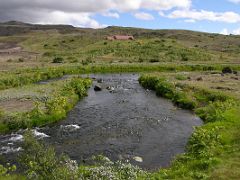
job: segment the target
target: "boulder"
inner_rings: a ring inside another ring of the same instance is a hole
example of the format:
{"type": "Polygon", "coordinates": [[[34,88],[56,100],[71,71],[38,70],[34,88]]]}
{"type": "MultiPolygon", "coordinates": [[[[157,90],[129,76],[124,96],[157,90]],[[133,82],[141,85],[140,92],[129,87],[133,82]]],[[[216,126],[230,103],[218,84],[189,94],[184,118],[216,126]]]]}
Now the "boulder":
{"type": "Polygon", "coordinates": [[[197,80],[198,81],[203,81],[203,78],[202,77],[198,77],[197,80]]]}
{"type": "Polygon", "coordinates": [[[99,85],[95,85],[94,90],[97,91],[101,91],[102,89],[103,88],[99,85]]]}
{"type": "Polygon", "coordinates": [[[110,86],[109,85],[106,89],[110,91],[114,91],[115,90],[114,87],[110,86]]]}
{"type": "Polygon", "coordinates": [[[136,157],[133,157],[133,161],[134,160],[137,162],[141,162],[139,163],[143,162],[143,158],[138,156],[134,156],[136,157]]]}
{"type": "Polygon", "coordinates": [[[103,79],[98,79],[97,82],[99,83],[103,83],[103,79]]]}

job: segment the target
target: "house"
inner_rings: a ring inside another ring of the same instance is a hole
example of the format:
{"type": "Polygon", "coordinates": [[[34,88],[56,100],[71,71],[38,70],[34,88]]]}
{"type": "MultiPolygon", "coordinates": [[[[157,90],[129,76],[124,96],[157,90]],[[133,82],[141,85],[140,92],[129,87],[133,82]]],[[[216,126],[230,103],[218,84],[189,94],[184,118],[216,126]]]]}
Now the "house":
{"type": "Polygon", "coordinates": [[[133,36],[125,35],[116,35],[112,36],[108,36],[107,39],[108,40],[134,40],[134,37],[133,36]]]}

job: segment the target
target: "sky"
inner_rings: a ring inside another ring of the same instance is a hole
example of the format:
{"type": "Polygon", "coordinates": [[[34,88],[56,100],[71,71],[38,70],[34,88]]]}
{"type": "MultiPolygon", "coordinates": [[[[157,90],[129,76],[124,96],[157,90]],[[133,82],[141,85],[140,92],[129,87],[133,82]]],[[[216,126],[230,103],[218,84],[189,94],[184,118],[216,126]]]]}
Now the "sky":
{"type": "Polygon", "coordinates": [[[0,21],[3,22],[13,20],[39,24],[70,24],[79,27],[102,28],[109,26],[142,27],[140,28],[155,29],[183,29],[208,32],[226,34],[240,34],[240,0],[0,0],[0,21]]]}

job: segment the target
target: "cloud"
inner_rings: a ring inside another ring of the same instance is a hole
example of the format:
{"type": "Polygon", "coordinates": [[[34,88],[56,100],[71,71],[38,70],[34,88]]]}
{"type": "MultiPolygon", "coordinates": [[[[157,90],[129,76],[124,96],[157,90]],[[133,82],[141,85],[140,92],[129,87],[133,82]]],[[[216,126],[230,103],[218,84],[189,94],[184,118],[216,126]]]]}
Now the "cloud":
{"type": "Polygon", "coordinates": [[[40,20],[35,22],[35,23],[46,24],[73,24],[80,27],[84,27],[99,28],[105,27],[105,26],[100,24],[95,20],[91,18],[91,14],[87,13],[67,13],[59,11],[54,11],[46,14],[42,14],[41,18],[38,19],[40,20]]]}
{"type": "Polygon", "coordinates": [[[230,34],[228,30],[228,29],[225,28],[219,33],[225,35],[229,35],[230,34]]]}
{"type": "Polygon", "coordinates": [[[105,13],[102,13],[102,15],[107,17],[118,18],[116,19],[120,18],[120,15],[117,13],[107,12],[103,12],[105,13]]]}
{"type": "Polygon", "coordinates": [[[159,11],[170,10],[174,8],[179,9],[186,9],[190,8],[191,4],[191,0],[128,0],[60,0],[0,0],[0,21],[16,20],[28,22],[33,23],[40,22],[69,24],[75,25],[83,27],[103,27],[94,19],[94,15],[99,14],[110,17],[115,18],[119,18],[119,13],[128,12],[135,12],[139,10],[148,10],[159,11]]]}
{"type": "Polygon", "coordinates": [[[185,20],[184,21],[184,22],[191,23],[195,23],[197,21],[193,19],[187,19],[185,20]]]}
{"type": "Polygon", "coordinates": [[[140,13],[136,13],[134,14],[135,18],[142,20],[154,20],[154,17],[150,14],[142,12],[138,12],[140,13]]]}
{"type": "Polygon", "coordinates": [[[234,12],[228,11],[230,12],[217,12],[201,10],[200,11],[187,9],[188,10],[176,10],[165,16],[166,17],[174,19],[182,18],[183,19],[188,19],[198,21],[206,20],[211,21],[229,23],[236,23],[240,22],[240,14],[238,14],[234,12]]]}
{"type": "Polygon", "coordinates": [[[220,33],[220,34],[227,35],[233,34],[234,35],[240,35],[240,28],[232,30],[233,31],[230,31],[226,28],[224,28],[220,33]]]}
{"type": "Polygon", "coordinates": [[[240,3],[240,0],[227,0],[229,1],[237,4],[240,3]]]}
{"type": "Polygon", "coordinates": [[[233,30],[232,34],[236,35],[240,35],[240,28],[233,30]]]}

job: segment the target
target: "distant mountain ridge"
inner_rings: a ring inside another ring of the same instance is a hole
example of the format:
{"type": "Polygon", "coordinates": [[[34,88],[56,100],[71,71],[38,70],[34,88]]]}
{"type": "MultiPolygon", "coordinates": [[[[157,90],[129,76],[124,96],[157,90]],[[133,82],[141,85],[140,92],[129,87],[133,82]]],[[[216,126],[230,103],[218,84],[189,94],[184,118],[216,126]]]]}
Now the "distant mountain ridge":
{"type": "Polygon", "coordinates": [[[8,36],[18,34],[22,34],[27,33],[31,31],[38,30],[49,30],[54,29],[58,30],[63,33],[65,32],[74,31],[76,28],[74,26],[70,25],[49,25],[35,24],[31,24],[18,21],[6,21],[8,22],[4,22],[0,23],[0,36],[8,36]]]}
{"type": "Polygon", "coordinates": [[[213,33],[200,32],[188,30],[174,30],[164,29],[158,30],[148,29],[129,27],[125,27],[111,26],[101,29],[81,28],[70,25],[52,25],[32,24],[16,21],[10,21],[6,22],[0,23],[0,36],[8,36],[26,34],[33,31],[37,31],[56,30],[62,34],[77,34],[84,37],[87,37],[93,41],[101,40],[105,39],[109,36],[120,35],[128,35],[132,36],[136,39],[151,38],[171,39],[174,41],[180,42],[186,46],[189,46],[194,48],[199,47],[203,49],[216,51],[225,52],[227,47],[229,52],[233,52],[237,51],[240,47],[240,36],[232,35],[227,36],[219,34],[213,33]]]}

